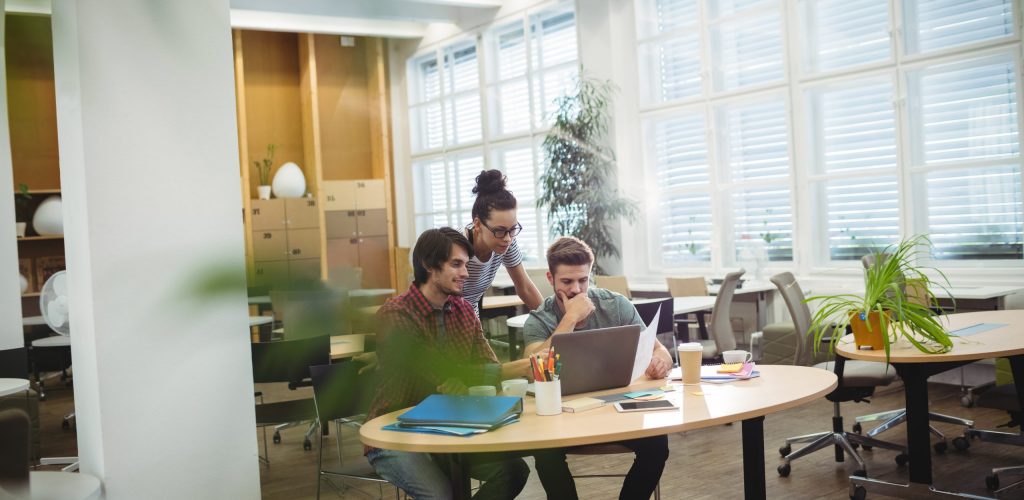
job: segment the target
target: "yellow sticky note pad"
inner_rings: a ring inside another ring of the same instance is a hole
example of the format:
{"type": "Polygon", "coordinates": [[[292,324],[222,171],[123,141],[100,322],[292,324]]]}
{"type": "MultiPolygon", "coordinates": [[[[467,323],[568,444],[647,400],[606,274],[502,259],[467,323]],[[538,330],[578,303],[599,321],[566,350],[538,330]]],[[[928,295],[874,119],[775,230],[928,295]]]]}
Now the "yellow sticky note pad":
{"type": "Polygon", "coordinates": [[[690,393],[695,396],[703,396],[704,394],[703,392],[699,391],[694,391],[690,393]]]}

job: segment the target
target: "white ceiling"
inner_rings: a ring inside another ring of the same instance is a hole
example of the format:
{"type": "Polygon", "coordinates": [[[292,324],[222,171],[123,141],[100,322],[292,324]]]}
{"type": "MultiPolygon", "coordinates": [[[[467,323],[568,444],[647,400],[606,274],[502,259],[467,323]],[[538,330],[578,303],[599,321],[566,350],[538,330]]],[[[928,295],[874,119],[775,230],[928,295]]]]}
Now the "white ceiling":
{"type": "MultiPolygon", "coordinates": [[[[276,31],[306,32],[399,38],[421,38],[431,25],[457,25],[468,19],[478,20],[482,16],[497,13],[504,0],[230,0],[232,27],[276,31]]],[[[6,0],[6,11],[40,14],[48,14],[50,10],[50,0],[6,0]]]]}

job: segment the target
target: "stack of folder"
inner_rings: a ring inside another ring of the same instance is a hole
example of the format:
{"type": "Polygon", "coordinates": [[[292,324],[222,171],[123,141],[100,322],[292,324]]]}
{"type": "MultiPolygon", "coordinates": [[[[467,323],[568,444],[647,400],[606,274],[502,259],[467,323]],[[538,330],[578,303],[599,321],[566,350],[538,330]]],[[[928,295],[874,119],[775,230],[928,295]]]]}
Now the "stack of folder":
{"type": "Polygon", "coordinates": [[[429,396],[416,406],[398,417],[398,422],[383,427],[387,430],[461,436],[467,436],[487,432],[518,421],[523,410],[522,398],[498,396],[467,396],[434,394],[429,396]]]}

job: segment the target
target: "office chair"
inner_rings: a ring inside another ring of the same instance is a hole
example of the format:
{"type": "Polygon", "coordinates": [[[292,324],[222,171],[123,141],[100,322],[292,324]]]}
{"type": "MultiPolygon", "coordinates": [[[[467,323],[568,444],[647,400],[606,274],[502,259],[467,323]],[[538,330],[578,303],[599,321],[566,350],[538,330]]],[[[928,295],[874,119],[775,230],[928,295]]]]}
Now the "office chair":
{"type": "MultiPolygon", "coordinates": [[[[361,426],[353,417],[365,413],[372,397],[371,375],[359,376],[359,370],[363,365],[352,360],[330,365],[315,365],[309,367],[312,382],[317,419],[324,432],[320,436],[318,449],[317,470],[317,499],[320,497],[321,483],[325,475],[378,483],[383,497],[383,485],[388,482],[377,474],[367,460],[356,460],[354,464],[344,464],[341,457],[341,424],[354,424],[361,426]],[[336,442],[340,468],[336,470],[323,470],[323,434],[327,433],[332,421],[336,424],[336,442]]],[[[396,486],[396,499],[399,495],[399,490],[396,486]]]]}
{"type": "Polygon", "coordinates": [[[736,349],[737,345],[730,318],[730,313],[734,292],[740,278],[746,272],[742,268],[735,272],[727,273],[721,285],[712,310],[710,330],[711,339],[707,340],[702,339],[698,341],[703,345],[702,358],[705,360],[714,360],[719,359],[724,351],[736,349]]]}
{"type": "Polygon", "coordinates": [[[671,297],[647,302],[633,303],[645,325],[649,325],[660,309],[659,321],[656,332],[657,335],[668,333],[671,337],[671,346],[667,345],[665,347],[669,349],[674,361],[674,366],[678,366],[678,353],[673,322],[673,309],[674,301],[671,297]]]}
{"type": "MultiPolygon", "coordinates": [[[[251,343],[251,349],[254,383],[270,383],[283,382],[288,383],[291,389],[303,385],[303,381],[308,375],[308,366],[330,363],[330,336],[321,336],[303,339],[251,343]]],[[[266,425],[276,425],[273,440],[275,444],[280,443],[280,430],[286,427],[293,427],[305,422],[311,422],[306,432],[303,447],[307,451],[312,449],[311,435],[317,428],[316,410],[312,398],[269,403],[263,403],[262,393],[256,392],[261,401],[255,408],[257,427],[262,428],[264,445],[266,456],[260,456],[261,461],[269,465],[269,449],[266,442],[266,425]]]]}
{"type": "MultiPolygon", "coordinates": [[[[666,277],[666,283],[671,297],[679,297],[708,296],[707,284],[704,277],[688,277],[684,278],[676,277],[666,277]]],[[[682,314],[676,319],[676,323],[683,335],[684,341],[689,342],[689,327],[694,324],[698,325],[699,339],[708,339],[707,325],[705,316],[708,311],[696,311],[698,312],[682,314]],[[696,319],[689,319],[690,314],[694,315],[696,319]]]]}
{"type": "MultiPolygon", "coordinates": [[[[1002,384],[988,390],[981,394],[977,402],[978,407],[992,408],[1007,411],[1011,420],[999,427],[1018,427],[1018,432],[1011,432],[991,430],[966,429],[963,437],[958,437],[953,440],[955,447],[962,451],[968,449],[970,445],[970,439],[977,438],[983,441],[1020,446],[1024,446],[1024,436],[1021,432],[1021,427],[1024,417],[1011,373],[1009,377],[1011,383],[1002,384]]],[[[997,496],[1010,491],[1024,489],[1024,465],[993,468],[990,475],[985,478],[986,487],[994,492],[997,496]],[[1004,481],[1008,477],[1020,476],[1016,481],[1001,488],[1002,477],[1004,481]]],[[[998,372],[1009,372],[1008,362],[1004,359],[999,359],[996,363],[998,372]]]]}
{"type": "MultiPolygon", "coordinates": [[[[890,384],[895,379],[895,370],[887,364],[872,362],[840,359],[836,361],[819,363],[815,367],[834,371],[839,380],[838,387],[825,396],[834,406],[833,430],[788,438],[779,450],[785,462],[776,468],[780,476],[785,477],[791,473],[791,461],[834,444],[836,462],[844,462],[844,452],[852,457],[860,467],[853,474],[866,477],[866,465],[856,450],[856,446],[877,447],[898,451],[896,463],[903,466],[908,460],[907,449],[903,446],[844,431],[840,403],[868,401],[876,387],[890,384]],[[811,443],[793,452],[791,444],[809,442],[811,443]]],[[[770,281],[777,286],[791,315],[799,340],[794,347],[796,351],[796,365],[809,366],[814,349],[814,334],[810,331],[811,315],[800,287],[791,273],[786,272],[771,277],[770,281]]]]}
{"type": "Polygon", "coordinates": [[[594,277],[596,286],[621,294],[628,299],[632,298],[627,279],[625,276],[604,276],[598,275],[594,277]]]}
{"type": "MultiPolygon", "coordinates": [[[[874,437],[906,421],[906,408],[856,417],[852,430],[859,435],[863,430],[862,424],[882,420],[883,422],[866,433],[870,437],[874,437]]],[[[941,314],[941,308],[937,308],[937,304],[929,304],[929,298],[925,289],[920,283],[913,280],[902,280],[907,299],[921,305],[932,305],[934,310],[941,314]]],[[[944,414],[929,412],[929,421],[946,423],[964,426],[968,430],[973,428],[974,421],[944,414]]],[[[932,446],[937,453],[943,453],[949,448],[944,434],[933,426],[929,424],[929,430],[939,440],[932,446]]],[[[864,268],[868,269],[875,265],[877,259],[876,254],[867,254],[862,257],[861,261],[864,268]]],[[[886,254],[881,254],[883,261],[886,254]]]]}

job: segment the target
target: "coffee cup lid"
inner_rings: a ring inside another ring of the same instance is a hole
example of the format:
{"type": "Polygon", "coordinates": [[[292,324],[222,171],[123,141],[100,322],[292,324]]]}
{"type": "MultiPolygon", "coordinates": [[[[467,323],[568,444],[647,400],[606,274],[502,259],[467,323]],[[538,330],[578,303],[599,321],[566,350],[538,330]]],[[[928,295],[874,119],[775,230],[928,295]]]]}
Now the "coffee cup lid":
{"type": "Polygon", "coordinates": [[[691,342],[689,343],[685,343],[678,345],[677,349],[680,351],[703,351],[703,345],[698,342],[691,342]]]}

